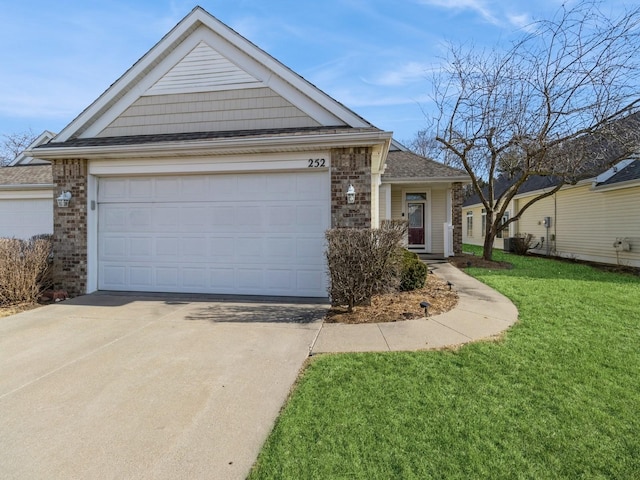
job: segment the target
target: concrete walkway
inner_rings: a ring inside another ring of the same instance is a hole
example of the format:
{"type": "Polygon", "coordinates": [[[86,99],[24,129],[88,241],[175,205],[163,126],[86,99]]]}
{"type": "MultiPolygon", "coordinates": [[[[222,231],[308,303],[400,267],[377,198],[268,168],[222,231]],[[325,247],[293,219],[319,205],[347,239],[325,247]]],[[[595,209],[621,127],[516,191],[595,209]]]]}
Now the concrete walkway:
{"type": "Polygon", "coordinates": [[[311,350],[312,354],[344,352],[405,351],[451,347],[482,339],[490,338],[500,334],[516,322],[518,318],[518,310],[509,299],[448,263],[444,262],[429,264],[434,273],[443,279],[452,283],[459,296],[459,302],[453,310],[433,317],[389,323],[365,324],[352,325],[324,323],[311,350]]]}

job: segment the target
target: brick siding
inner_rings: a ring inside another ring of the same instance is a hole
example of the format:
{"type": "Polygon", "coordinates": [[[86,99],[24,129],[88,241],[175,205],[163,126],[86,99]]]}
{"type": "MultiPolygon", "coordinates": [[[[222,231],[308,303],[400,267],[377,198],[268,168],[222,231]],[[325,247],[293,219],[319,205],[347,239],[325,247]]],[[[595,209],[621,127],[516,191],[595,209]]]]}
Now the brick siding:
{"type": "Polygon", "coordinates": [[[87,286],[87,160],[81,159],[64,159],[53,161],[53,181],[56,186],[54,197],[58,197],[62,191],[71,191],[72,197],[68,207],[59,207],[54,200],[53,266],[53,277],[55,288],[66,290],[72,296],[85,294],[87,286]]]}
{"type": "Polygon", "coordinates": [[[331,228],[371,228],[371,149],[367,147],[354,147],[352,148],[339,148],[331,150],[331,228]],[[355,204],[347,204],[346,192],[350,184],[354,186],[356,193],[355,204]]]}

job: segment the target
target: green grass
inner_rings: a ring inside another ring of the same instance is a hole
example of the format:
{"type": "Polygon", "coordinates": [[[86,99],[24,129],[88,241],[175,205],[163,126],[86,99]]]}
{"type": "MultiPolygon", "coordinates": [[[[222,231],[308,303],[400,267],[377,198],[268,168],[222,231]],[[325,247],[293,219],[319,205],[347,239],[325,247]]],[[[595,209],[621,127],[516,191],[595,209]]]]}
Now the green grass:
{"type": "Polygon", "coordinates": [[[335,355],[316,357],[310,364],[266,443],[250,479],[480,479],[636,479],[640,478],[640,279],[633,276],[599,271],[587,266],[537,258],[509,256],[496,251],[495,259],[512,261],[514,269],[495,271],[472,269],[470,273],[511,298],[520,310],[520,320],[501,341],[476,343],[454,351],[335,355]]]}

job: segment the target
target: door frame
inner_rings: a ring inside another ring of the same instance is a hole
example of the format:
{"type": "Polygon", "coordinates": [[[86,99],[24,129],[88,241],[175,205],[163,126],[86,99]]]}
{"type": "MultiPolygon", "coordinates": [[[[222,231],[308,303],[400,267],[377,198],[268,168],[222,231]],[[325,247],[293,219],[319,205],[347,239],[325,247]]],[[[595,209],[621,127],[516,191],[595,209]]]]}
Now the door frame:
{"type": "Polygon", "coordinates": [[[402,190],[403,212],[403,216],[408,222],[408,203],[424,203],[424,232],[425,244],[413,246],[409,245],[407,232],[407,247],[413,251],[424,253],[431,253],[432,246],[431,231],[432,233],[431,222],[431,191],[427,188],[408,188],[402,190]],[[407,194],[425,194],[425,200],[407,200],[407,194]]]}

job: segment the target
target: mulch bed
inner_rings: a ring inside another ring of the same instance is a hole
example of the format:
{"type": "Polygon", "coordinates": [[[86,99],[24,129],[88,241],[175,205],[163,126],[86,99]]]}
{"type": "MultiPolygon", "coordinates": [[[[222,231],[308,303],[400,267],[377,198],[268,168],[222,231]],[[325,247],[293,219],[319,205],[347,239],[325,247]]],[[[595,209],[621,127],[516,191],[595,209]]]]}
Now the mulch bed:
{"type": "Polygon", "coordinates": [[[459,300],[457,294],[454,289],[450,289],[446,282],[435,275],[429,274],[424,288],[407,292],[398,292],[374,296],[370,306],[362,306],[354,307],[354,312],[348,313],[346,307],[332,307],[327,314],[325,319],[326,323],[344,323],[351,324],[393,322],[403,320],[421,318],[425,316],[424,308],[420,307],[421,302],[425,301],[430,302],[429,315],[437,315],[453,309],[459,300]]]}

